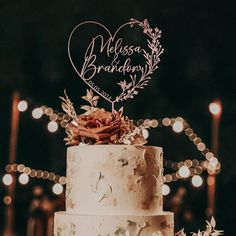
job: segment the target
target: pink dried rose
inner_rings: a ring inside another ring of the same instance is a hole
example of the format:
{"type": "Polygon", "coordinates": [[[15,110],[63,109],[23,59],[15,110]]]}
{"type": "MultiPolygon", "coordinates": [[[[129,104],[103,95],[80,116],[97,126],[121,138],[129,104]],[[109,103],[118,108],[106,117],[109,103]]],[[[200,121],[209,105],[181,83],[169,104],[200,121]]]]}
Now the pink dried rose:
{"type": "Polygon", "coordinates": [[[67,132],[69,136],[69,139],[67,139],[67,144],[74,145],[81,143],[98,144],[102,144],[115,143],[119,138],[127,129],[126,124],[124,120],[121,116],[119,112],[113,113],[106,111],[103,109],[97,109],[97,110],[88,115],[84,114],[77,116],[76,121],[71,122],[66,128],[67,132]]]}

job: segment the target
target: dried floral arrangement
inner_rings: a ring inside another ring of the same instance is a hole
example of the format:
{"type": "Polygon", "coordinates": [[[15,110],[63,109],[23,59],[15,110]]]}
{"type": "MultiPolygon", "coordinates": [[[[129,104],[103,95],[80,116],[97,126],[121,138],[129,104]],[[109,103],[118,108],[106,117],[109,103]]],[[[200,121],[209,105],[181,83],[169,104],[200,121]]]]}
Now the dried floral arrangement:
{"type": "MultiPolygon", "coordinates": [[[[210,221],[206,221],[206,230],[204,231],[200,231],[199,229],[197,233],[192,233],[192,236],[218,236],[223,235],[223,230],[217,230],[215,229],[216,225],[216,222],[213,216],[210,221]]],[[[184,230],[182,230],[175,234],[177,235],[174,236],[186,236],[186,233],[185,235],[184,230]]]]}
{"type": "Polygon", "coordinates": [[[70,120],[66,127],[67,136],[65,139],[67,145],[77,145],[110,144],[137,144],[142,145],[147,142],[143,134],[143,130],[151,127],[151,122],[139,125],[134,124],[133,120],[130,120],[127,116],[123,116],[123,107],[118,111],[109,112],[102,108],[97,107],[99,96],[93,94],[92,90],[87,90],[86,96],[81,97],[90,105],[82,105],[80,108],[85,112],[79,115],[78,116],[73,105],[73,104],[67,95],[65,90],[65,97],[59,97],[62,101],[62,107],[63,111],[67,113],[70,118],[70,120]]]}
{"type": "MultiPolygon", "coordinates": [[[[191,232],[192,236],[218,236],[223,235],[223,231],[221,230],[215,230],[216,224],[214,217],[212,217],[210,222],[206,221],[207,224],[206,229],[205,231],[200,231],[199,229],[198,233],[192,233],[191,232]]],[[[119,236],[129,236],[134,235],[131,231],[133,230],[131,230],[118,227],[118,228],[114,234],[114,235],[119,236]]],[[[128,228],[134,228],[134,229],[138,228],[138,233],[134,234],[136,235],[139,235],[143,228],[144,228],[148,225],[145,225],[142,227],[138,224],[134,222],[130,221],[128,221],[128,226],[131,226],[128,228]]],[[[182,230],[175,234],[175,236],[186,236],[186,234],[184,232],[184,230],[182,230]]],[[[152,236],[163,236],[163,234],[159,231],[152,233],[152,236]]]]}

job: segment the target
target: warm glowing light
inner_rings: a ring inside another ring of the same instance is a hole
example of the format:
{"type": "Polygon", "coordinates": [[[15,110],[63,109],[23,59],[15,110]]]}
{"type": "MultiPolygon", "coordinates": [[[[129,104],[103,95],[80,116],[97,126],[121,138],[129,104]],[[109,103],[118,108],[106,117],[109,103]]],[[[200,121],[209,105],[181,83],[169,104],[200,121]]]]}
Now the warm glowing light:
{"type": "Polygon", "coordinates": [[[42,117],[43,113],[43,112],[42,108],[36,108],[32,111],[32,115],[34,119],[40,119],[42,117]]]}
{"type": "Polygon", "coordinates": [[[155,119],[153,119],[151,124],[152,128],[156,128],[158,125],[158,121],[155,119]]]}
{"type": "Polygon", "coordinates": [[[36,177],[37,173],[38,172],[34,169],[31,169],[30,174],[29,173],[30,177],[34,177],[32,178],[36,177]]]}
{"type": "Polygon", "coordinates": [[[22,164],[20,164],[17,166],[17,170],[20,172],[24,172],[25,168],[26,167],[22,164]]]}
{"type": "Polygon", "coordinates": [[[29,175],[31,171],[31,168],[27,167],[26,167],[24,171],[24,173],[29,175]]]}
{"type": "Polygon", "coordinates": [[[210,187],[211,186],[215,184],[215,177],[211,176],[210,175],[207,179],[207,183],[210,187]]]}
{"type": "Polygon", "coordinates": [[[191,160],[185,160],[184,164],[188,167],[190,168],[193,164],[191,160]]]}
{"type": "Polygon", "coordinates": [[[49,122],[47,127],[48,127],[49,132],[56,132],[58,128],[58,124],[54,121],[51,121],[49,122]]]}
{"type": "Polygon", "coordinates": [[[63,192],[63,186],[61,184],[57,183],[55,184],[54,184],[52,189],[54,194],[59,195],[63,192]]]}
{"type": "Polygon", "coordinates": [[[19,182],[23,185],[27,184],[29,181],[29,176],[27,174],[23,173],[19,176],[19,182]]]}
{"type": "Polygon", "coordinates": [[[189,168],[185,165],[181,167],[178,172],[180,176],[180,177],[185,178],[189,177],[190,176],[190,172],[189,168]]]}
{"type": "Polygon", "coordinates": [[[7,173],[9,173],[13,171],[13,168],[11,164],[7,164],[9,165],[6,165],[5,169],[7,173]]]}
{"type": "Polygon", "coordinates": [[[206,157],[207,160],[209,160],[214,157],[214,154],[211,152],[207,152],[205,157],[206,157]]]}
{"type": "Polygon", "coordinates": [[[53,109],[49,107],[50,108],[46,108],[45,113],[48,117],[49,116],[53,113],[53,109]]]}
{"type": "Polygon", "coordinates": [[[28,105],[27,101],[23,100],[19,102],[17,106],[18,110],[21,112],[23,112],[27,110],[28,106],[28,105]]]}
{"type": "Polygon", "coordinates": [[[147,129],[142,129],[142,134],[145,139],[147,139],[149,135],[149,133],[147,129]]]}
{"type": "Polygon", "coordinates": [[[66,184],[66,177],[63,176],[59,178],[59,183],[63,185],[66,184]]]}
{"type": "Polygon", "coordinates": [[[50,171],[48,179],[50,180],[54,180],[55,178],[55,173],[51,172],[50,171]]]}
{"type": "Polygon", "coordinates": [[[218,163],[219,163],[217,158],[214,157],[210,159],[209,164],[210,165],[214,167],[216,167],[218,163]]]}
{"type": "Polygon", "coordinates": [[[198,166],[196,167],[194,172],[197,174],[201,174],[203,172],[203,168],[200,166],[198,166]]]}
{"type": "Polygon", "coordinates": [[[215,172],[218,167],[217,167],[219,164],[219,162],[217,158],[213,157],[212,157],[209,162],[207,168],[208,169],[208,173],[211,174],[215,173],[215,172]]]}
{"type": "Polygon", "coordinates": [[[39,196],[43,194],[43,190],[42,187],[36,185],[33,189],[33,193],[35,196],[39,196]]]}
{"type": "Polygon", "coordinates": [[[193,186],[195,187],[199,187],[203,184],[203,180],[201,176],[197,175],[193,176],[191,181],[193,186]]]}
{"type": "Polygon", "coordinates": [[[12,176],[10,174],[6,174],[4,175],[2,180],[4,184],[8,186],[12,184],[13,180],[12,176]]]}
{"type": "Polygon", "coordinates": [[[183,131],[183,122],[179,121],[175,121],[172,127],[175,132],[179,133],[183,131]]]}
{"type": "Polygon", "coordinates": [[[191,128],[187,128],[185,131],[185,133],[188,137],[189,136],[193,134],[193,130],[191,128]]]}
{"type": "Polygon", "coordinates": [[[48,171],[43,171],[43,176],[42,177],[43,179],[47,179],[49,176],[49,175],[48,171]]]}
{"type": "Polygon", "coordinates": [[[176,120],[177,121],[179,121],[183,123],[184,121],[185,120],[181,117],[177,117],[176,120]]]}
{"type": "Polygon", "coordinates": [[[58,119],[58,115],[54,113],[52,113],[49,118],[50,118],[51,121],[56,121],[58,119]]]}
{"type": "Polygon", "coordinates": [[[164,177],[166,183],[167,181],[167,183],[172,181],[172,176],[169,174],[166,174],[164,177]]]}
{"type": "Polygon", "coordinates": [[[38,178],[42,178],[43,174],[43,171],[41,170],[37,170],[36,173],[36,177],[38,178]]]}
{"type": "Polygon", "coordinates": [[[221,103],[219,102],[213,102],[209,104],[209,111],[210,111],[212,115],[220,115],[222,110],[221,103]]]}
{"type": "Polygon", "coordinates": [[[167,117],[162,120],[162,124],[165,126],[168,126],[172,123],[171,122],[170,118],[167,117]]]}
{"type": "Polygon", "coordinates": [[[151,120],[149,119],[145,119],[143,123],[144,123],[144,125],[150,126],[151,124],[151,120]]]}
{"type": "Polygon", "coordinates": [[[165,196],[169,194],[170,192],[170,187],[168,185],[164,184],[163,183],[162,190],[162,194],[165,196]]]}
{"type": "Polygon", "coordinates": [[[4,204],[6,205],[10,205],[12,200],[11,201],[11,197],[8,195],[4,197],[3,200],[4,204]]]}
{"type": "Polygon", "coordinates": [[[207,148],[206,147],[204,143],[201,142],[197,144],[197,148],[199,151],[203,151],[207,148]]]}

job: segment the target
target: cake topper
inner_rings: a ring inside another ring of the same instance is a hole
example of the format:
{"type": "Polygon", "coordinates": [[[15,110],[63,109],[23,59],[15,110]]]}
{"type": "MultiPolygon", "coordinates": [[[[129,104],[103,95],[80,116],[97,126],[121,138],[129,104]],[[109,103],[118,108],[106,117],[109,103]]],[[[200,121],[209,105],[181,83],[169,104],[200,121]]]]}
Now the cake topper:
{"type": "Polygon", "coordinates": [[[160,56],[164,51],[160,43],[161,31],[157,27],[152,29],[146,19],[142,22],[132,18],[131,17],[130,21],[119,27],[113,35],[103,24],[93,21],[86,21],[79,24],[73,29],[69,37],[68,44],[68,53],[71,64],[81,79],[92,89],[98,94],[112,104],[112,111],[114,111],[114,104],[132,98],[139,93],[139,90],[143,89],[149,82],[160,61],[160,56]],[[126,38],[120,33],[130,28],[134,28],[134,26],[138,26],[142,31],[146,38],[145,45],[138,45],[134,39],[135,45],[126,44],[126,38]],[[85,49],[82,55],[76,53],[72,44],[76,38],[75,35],[82,32],[89,27],[93,26],[97,30],[93,30],[92,34],[89,38],[89,43],[75,41],[75,45],[81,50],[85,43],[85,49]],[[106,91],[101,80],[105,80],[109,77],[109,87],[106,91]],[[107,90],[113,89],[116,93],[113,97],[107,90]],[[137,57],[142,60],[143,65],[141,64],[134,64],[138,61],[137,57]],[[114,81],[115,78],[115,86],[110,87],[110,80],[114,81]],[[83,60],[76,59],[76,56],[82,56],[83,60]],[[110,61],[108,65],[103,65],[104,62],[110,61]]]}

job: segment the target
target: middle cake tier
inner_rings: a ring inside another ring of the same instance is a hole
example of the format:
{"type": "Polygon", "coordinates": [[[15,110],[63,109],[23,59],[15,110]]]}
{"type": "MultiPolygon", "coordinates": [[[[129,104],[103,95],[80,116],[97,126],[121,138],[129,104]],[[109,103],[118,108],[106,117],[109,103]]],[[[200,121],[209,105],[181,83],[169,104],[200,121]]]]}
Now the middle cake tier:
{"type": "Polygon", "coordinates": [[[163,179],[163,155],[162,148],[158,147],[148,146],[120,145],[97,145],[93,146],[75,146],[67,148],[67,175],[66,198],[66,212],[74,214],[88,214],[95,215],[99,214],[128,215],[145,215],[156,214],[162,212],[163,199],[161,190],[163,179]]]}

